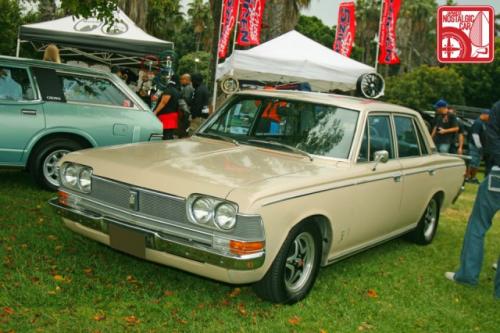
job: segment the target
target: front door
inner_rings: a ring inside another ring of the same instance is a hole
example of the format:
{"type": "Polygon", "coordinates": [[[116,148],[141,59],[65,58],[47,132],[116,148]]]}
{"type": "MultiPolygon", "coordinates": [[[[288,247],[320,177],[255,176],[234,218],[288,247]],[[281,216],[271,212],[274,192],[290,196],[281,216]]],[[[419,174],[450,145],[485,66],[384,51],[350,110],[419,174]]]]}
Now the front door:
{"type": "Polygon", "coordinates": [[[22,158],[28,144],[34,136],[45,128],[45,119],[43,109],[43,103],[37,95],[27,69],[9,66],[0,65],[0,165],[22,165],[22,158]]]}

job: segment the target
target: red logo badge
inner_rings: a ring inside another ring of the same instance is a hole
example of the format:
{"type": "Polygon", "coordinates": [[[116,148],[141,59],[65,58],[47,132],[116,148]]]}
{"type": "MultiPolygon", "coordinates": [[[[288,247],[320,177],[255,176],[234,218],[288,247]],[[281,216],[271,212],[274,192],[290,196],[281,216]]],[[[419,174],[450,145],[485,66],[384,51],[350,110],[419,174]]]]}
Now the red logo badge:
{"type": "Polygon", "coordinates": [[[495,22],[494,9],[490,6],[442,6],[438,8],[437,27],[437,57],[440,62],[445,63],[491,63],[494,59],[494,28],[495,22]]]}

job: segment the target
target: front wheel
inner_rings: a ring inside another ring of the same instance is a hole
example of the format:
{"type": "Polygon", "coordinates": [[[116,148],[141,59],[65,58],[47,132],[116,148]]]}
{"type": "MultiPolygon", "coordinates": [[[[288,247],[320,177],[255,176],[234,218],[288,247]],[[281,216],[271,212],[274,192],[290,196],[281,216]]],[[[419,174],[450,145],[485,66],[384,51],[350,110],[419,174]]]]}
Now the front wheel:
{"type": "Polygon", "coordinates": [[[294,303],[302,299],[306,296],[313,286],[317,276],[320,264],[322,247],[321,242],[321,234],[317,226],[312,223],[305,222],[293,228],[289,234],[270,268],[262,280],[254,284],[254,290],[258,296],[268,301],[275,303],[294,303]]]}
{"type": "Polygon", "coordinates": [[[440,206],[439,201],[435,195],[430,201],[427,206],[422,217],[414,230],[409,234],[409,238],[414,242],[420,245],[427,245],[431,243],[436,233],[438,225],[440,212],[440,206]]]}
{"type": "Polygon", "coordinates": [[[54,191],[59,187],[59,177],[56,166],[59,160],[67,153],[85,148],[80,144],[70,139],[57,138],[43,143],[34,151],[30,161],[30,171],[35,181],[42,187],[49,190],[54,191]]]}

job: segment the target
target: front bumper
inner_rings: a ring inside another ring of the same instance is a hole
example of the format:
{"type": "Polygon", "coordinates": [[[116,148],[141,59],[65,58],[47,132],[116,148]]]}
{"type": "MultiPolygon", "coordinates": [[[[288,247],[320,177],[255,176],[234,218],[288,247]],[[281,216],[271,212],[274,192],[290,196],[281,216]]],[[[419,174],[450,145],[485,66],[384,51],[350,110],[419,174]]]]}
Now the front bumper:
{"type": "MultiPolygon", "coordinates": [[[[105,216],[96,212],[84,209],[77,209],[60,203],[58,198],[52,198],[49,203],[61,217],[68,221],[96,231],[102,234],[108,235],[109,225],[112,224],[143,234],[146,242],[146,249],[153,250],[179,257],[229,270],[244,271],[255,270],[259,268],[263,265],[265,258],[265,251],[243,256],[220,253],[206,246],[185,240],[177,236],[167,235],[135,225],[133,225],[109,216],[105,216]]],[[[211,277],[202,272],[197,271],[196,274],[211,277]]],[[[221,279],[230,282],[237,282],[232,279],[221,279]]],[[[163,261],[159,263],[170,264],[163,261]]],[[[98,240],[98,237],[91,237],[98,240]]],[[[105,242],[109,245],[109,241],[105,242]]]]}

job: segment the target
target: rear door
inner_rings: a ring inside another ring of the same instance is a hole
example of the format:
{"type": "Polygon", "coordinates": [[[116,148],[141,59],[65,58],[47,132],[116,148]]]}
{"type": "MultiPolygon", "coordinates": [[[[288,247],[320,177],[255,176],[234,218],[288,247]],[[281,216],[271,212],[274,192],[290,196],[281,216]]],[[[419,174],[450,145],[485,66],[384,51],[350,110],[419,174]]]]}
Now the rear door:
{"type": "Polygon", "coordinates": [[[0,165],[22,165],[22,157],[29,143],[34,136],[45,128],[45,119],[43,109],[43,103],[34,84],[34,82],[27,68],[8,65],[0,65],[0,165]]]}
{"type": "Polygon", "coordinates": [[[87,133],[96,141],[99,146],[129,143],[134,141],[135,115],[139,111],[133,101],[126,95],[110,80],[104,76],[95,76],[66,72],[56,72],[61,84],[66,103],[54,102],[47,102],[46,109],[47,127],[54,128],[70,128],[87,133]]]}

